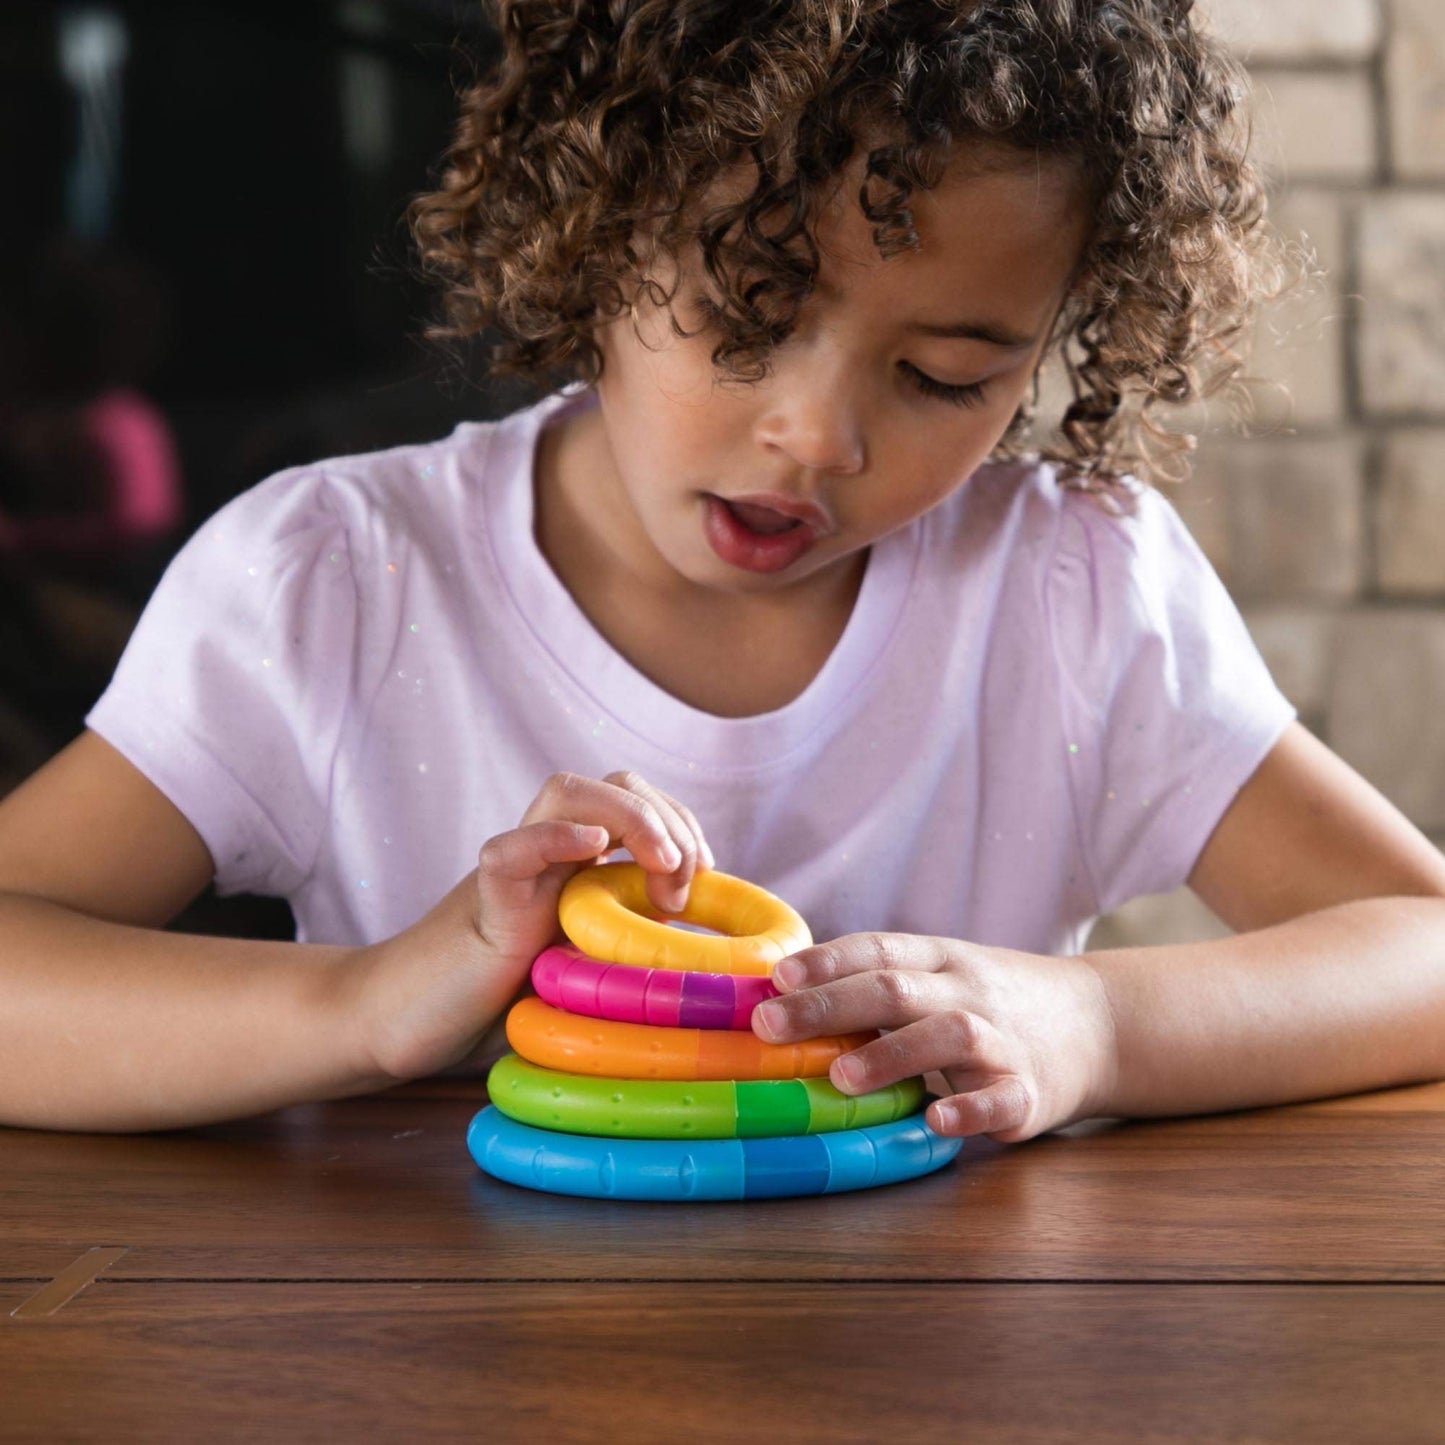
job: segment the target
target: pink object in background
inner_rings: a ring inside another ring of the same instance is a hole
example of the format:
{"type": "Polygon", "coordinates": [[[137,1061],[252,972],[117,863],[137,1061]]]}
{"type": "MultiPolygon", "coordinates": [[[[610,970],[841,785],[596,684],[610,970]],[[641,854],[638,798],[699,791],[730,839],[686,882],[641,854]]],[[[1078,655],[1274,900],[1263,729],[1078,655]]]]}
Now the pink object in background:
{"type": "Polygon", "coordinates": [[[41,556],[96,559],[121,556],[139,546],[162,540],[178,528],[185,512],[179,456],[171,426],[159,408],[142,393],[128,388],[113,388],[72,413],[59,415],[58,423],[68,428],[78,426],[92,454],[100,484],[96,501],[82,511],[61,507],[54,511],[11,516],[0,509],[0,549],[41,556]]]}
{"type": "Polygon", "coordinates": [[[182,517],[183,505],[179,459],[173,433],[163,414],[147,397],[132,389],[118,389],[106,392],[85,408],[81,416],[87,435],[104,458],[110,491],[110,523],[118,540],[152,540],[177,529],[182,517]]]}

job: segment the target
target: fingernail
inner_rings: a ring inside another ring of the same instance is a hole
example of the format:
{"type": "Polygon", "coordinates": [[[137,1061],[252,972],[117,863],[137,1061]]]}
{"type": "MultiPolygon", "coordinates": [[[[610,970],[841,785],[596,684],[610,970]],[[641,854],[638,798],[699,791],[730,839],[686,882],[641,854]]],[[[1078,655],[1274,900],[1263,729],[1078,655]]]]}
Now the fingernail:
{"type": "Polygon", "coordinates": [[[762,1003],[755,1009],[755,1016],[764,1033],[774,1040],[778,1039],[785,1022],[785,1012],[775,1003],[762,1003]]]}
{"type": "Polygon", "coordinates": [[[936,1131],[942,1133],[953,1133],[959,1130],[961,1122],[961,1116],[957,1106],[940,1104],[935,1106],[934,1112],[937,1120],[936,1131]]]}
{"type": "Polygon", "coordinates": [[[709,845],[704,841],[702,845],[702,858],[705,865],[708,869],[716,870],[716,859],[709,845]]]}
{"type": "Polygon", "coordinates": [[[682,856],[676,844],[669,838],[663,841],[660,853],[664,866],[671,870],[675,869],[681,865],[682,856]]]}
{"type": "Polygon", "coordinates": [[[773,973],[773,979],[785,988],[790,989],[797,987],[803,981],[804,971],[802,965],[791,959],[785,959],[775,966],[773,973]]]}
{"type": "Polygon", "coordinates": [[[851,1056],[845,1056],[837,1061],[836,1066],[839,1076],[844,1084],[851,1089],[859,1088],[862,1084],[864,1071],[863,1065],[857,1060],[851,1056]]]}

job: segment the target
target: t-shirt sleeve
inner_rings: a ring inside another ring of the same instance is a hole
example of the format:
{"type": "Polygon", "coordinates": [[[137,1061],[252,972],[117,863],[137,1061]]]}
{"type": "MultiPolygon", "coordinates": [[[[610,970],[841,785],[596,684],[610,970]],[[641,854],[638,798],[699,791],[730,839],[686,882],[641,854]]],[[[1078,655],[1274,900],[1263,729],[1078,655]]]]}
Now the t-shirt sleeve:
{"type": "Polygon", "coordinates": [[[1056,540],[1046,585],[1045,611],[1053,651],[1079,846],[1089,868],[1101,913],[1136,897],[1182,886],[1227,808],[1295,716],[1295,709],[1278,689],[1223,584],[1169,502],[1153,489],[1141,488],[1117,516],[1083,492],[1062,491],[1056,540]]]}
{"type": "Polygon", "coordinates": [[[352,680],[357,606],[345,531],[328,498],[327,480],[312,470],[281,473],[239,497],[206,522],[173,560],[148,604],[107,688],[85,720],[88,727],[112,744],[163,791],[199,832],[215,861],[217,891],[288,895],[308,875],[316,856],[328,810],[329,780],[352,680]]]}

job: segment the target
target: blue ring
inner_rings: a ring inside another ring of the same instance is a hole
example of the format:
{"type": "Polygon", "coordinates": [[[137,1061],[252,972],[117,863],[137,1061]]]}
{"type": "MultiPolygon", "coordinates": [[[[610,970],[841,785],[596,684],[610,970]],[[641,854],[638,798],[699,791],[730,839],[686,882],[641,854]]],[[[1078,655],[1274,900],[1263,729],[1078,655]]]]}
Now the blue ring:
{"type": "Polygon", "coordinates": [[[521,1124],[488,1105],[472,1119],[467,1136],[468,1149],[483,1171],[509,1183],[546,1192],[596,1198],[674,1201],[735,1200],[837,1193],[901,1182],[935,1171],[956,1158],[964,1141],[935,1134],[920,1113],[890,1123],[824,1134],[762,1138],[657,1141],[569,1135],[521,1124]]]}

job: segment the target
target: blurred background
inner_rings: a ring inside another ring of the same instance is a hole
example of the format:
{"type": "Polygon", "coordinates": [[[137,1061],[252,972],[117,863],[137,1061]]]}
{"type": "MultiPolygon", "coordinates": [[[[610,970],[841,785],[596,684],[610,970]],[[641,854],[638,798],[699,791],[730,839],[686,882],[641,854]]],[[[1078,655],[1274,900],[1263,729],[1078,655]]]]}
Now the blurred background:
{"type": "MultiPolygon", "coordinates": [[[[450,138],[454,88],[468,78],[467,54],[492,53],[478,4],[454,0],[107,0],[97,3],[0,2],[0,795],[76,734],[164,565],[198,523],[240,490],[292,463],[444,435],[458,420],[508,411],[516,398],[466,386],[415,341],[430,298],[410,277],[402,212],[450,138]]],[[[289,911],[277,901],[203,899],[176,926],[288,936],[289,911]]]]}
{"type": "MultiPolygon", "coordinates": [[[[456,87],[492,43],[475,0],[2,0],[0,29],[0,795],[75,736],[162,567],[197,524],[235,493],[288,464],[442,435],[458,421],[510,411],[521,394],[448,374],[415,339],[431,300],[410,278],[402,212],[448,142],[456,87]]],[[[1202,0],[1212,25],[1251,65],[1256,125],[1281,230],[1314,253],[1323,279],[1264,319],[1257,341],[1249,434],[1222,408],[1197,413],[1203,435],[1194,479],[1169,492],[1241,605],[1274,673],[1307,722],[1434,838],[1445,842],[1445,216],[1445,4],[1432,0],[1202,0]]],[[[1187,892],[1139,901],[1098,924],[1093,946],[1211,936],[1220,926],[1187,892]]],[[[274,900],[204,898],[174,925],[183,928],[289,937],[289,912],[274,900]]]]}

